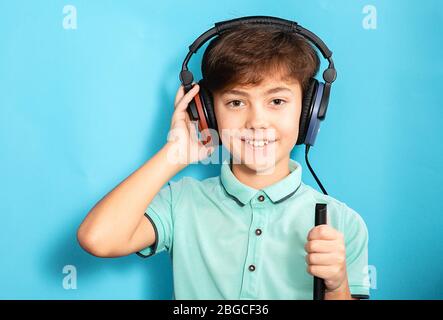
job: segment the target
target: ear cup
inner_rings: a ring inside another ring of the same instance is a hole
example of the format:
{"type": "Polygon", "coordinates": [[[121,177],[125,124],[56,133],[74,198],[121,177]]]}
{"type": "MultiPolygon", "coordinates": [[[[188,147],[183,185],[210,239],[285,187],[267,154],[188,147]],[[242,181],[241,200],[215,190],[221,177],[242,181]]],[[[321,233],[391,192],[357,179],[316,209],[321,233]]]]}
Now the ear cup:
{"type": "MultiPolygon", "coordinates": [[[[203,80],[200,80],[198,83],[200,87],[200,91],[199,93],[201,100],[203,104],[203,108],[205,112],[207,120],[208,126],[209,128],[217,131],[218,133],[218,127],[215,115],[213,99],[212,93],[210,91],[205,85],[203,80]]],[[[221,144],[221,140],[219,135],[219,144],[221,144]]]]}
{"type": "Polygon", "coordinates": [[[308,127],[313,105],[314,100],[318,86],[318,82],[315,78],[311,78],[305,91],[303,94],[302,104],[302,108],[300,117],[298,138],[296,144],[296,145],[303,144],[305,140],[308,127]]]}

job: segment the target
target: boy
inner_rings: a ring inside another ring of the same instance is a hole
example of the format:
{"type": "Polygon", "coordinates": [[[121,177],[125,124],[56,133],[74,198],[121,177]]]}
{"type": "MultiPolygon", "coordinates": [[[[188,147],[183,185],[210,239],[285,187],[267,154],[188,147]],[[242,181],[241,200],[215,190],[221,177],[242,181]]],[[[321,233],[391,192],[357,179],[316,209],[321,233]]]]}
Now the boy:
{"type": "Polygon", "coordinates": [[[215,149],[196,140],[196,129],[191,125],[186,109],[200,88],[197,83],[186,95],[182,85],[175,96],[175,109],[171,122],[171,133],[163,148],[95,205],[78,229],[78,238],[82,247],[93,255],[104,257],[116,257],[136,253],[144,258],[167,250],[173,259],[174,299],[312,299],[313,275],[324,279],[326,288],[325,299],[350,299],[367,298],[369,294],[367,267],[368,232],[364,222],[358,214],[344,203],[318,192],[301,181],[301,165],[290,158],[290,153],[297,141],[302,98],[308,79],[316,74],[319,68],[319,60],[315,51],[306,40],[291,33],[265,26],[257,27],[243,26],[225,33],[210,43],[205,52],[202,64],[203,79],[213,95],[214,108],[222,143],[231,154],[233,161],[223,161],[220,175],[200,181],[187,176],[174,183],[168,181],[189,164],[206,159],[215,149]],[[315,203],[326,203],[328,210],[328,225],[314,227],[315,203]]]}

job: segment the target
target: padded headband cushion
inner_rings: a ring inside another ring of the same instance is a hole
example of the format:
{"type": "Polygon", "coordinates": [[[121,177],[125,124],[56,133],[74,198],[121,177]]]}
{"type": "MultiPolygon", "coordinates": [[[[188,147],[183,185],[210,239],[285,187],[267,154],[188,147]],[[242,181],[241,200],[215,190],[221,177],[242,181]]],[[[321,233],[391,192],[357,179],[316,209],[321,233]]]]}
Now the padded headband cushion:
{"type": "Polygon", "coordinates": [[[315,89],[318,87],[318,82],[315,78],[311,78],[305,91],[303,95],[302,104],[302,108],[300,117],[298,138],[296,144],[296,145],[303,144],[305,140],[306,134],[308,129],[310,112],[311,112],[311,106],[315,97],[313,96],[317,93],[315,89]]]}

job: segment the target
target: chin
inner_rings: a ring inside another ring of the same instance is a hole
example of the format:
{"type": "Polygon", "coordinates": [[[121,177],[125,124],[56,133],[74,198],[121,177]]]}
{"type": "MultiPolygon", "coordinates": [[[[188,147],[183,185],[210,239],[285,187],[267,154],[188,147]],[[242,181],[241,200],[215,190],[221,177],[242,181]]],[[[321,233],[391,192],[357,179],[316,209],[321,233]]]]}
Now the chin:
{"type": "Polygon", "coordinates": [[[273,174],[274,171],[278,162],[281,158],[281,154],[277,154],[279,150],[278,146],[280,142],[278,140],[264,148],[255,149],[245,145],[243,141],[233,145],[233,154],[235,159],[233,164],[240,164],[246,168],[258,174],[273,174]]]}
{"type": "Polygon", "coordinates": [[[275,162],[272,162],[268,163],[249,163],[247,164],[243,163],[241,164],[257,174],[258,175],[270,175],[274,173],[276,167],[276,163],[275,162]]]}

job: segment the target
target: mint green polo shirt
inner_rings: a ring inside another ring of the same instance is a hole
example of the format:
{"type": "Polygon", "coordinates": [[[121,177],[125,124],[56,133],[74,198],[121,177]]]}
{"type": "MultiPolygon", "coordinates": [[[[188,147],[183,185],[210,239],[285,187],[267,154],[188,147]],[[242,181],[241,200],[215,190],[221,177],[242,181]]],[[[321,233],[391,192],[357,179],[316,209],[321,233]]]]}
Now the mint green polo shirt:
{"type": "Polygon", "coordinates": [[[365,224],[359,214],[342,202],[321,193],[302,182],[302,166],[292,158],[289,165],[291,173],[280,181],[259,191],[240,182],[234,175],[226,159],[221,166],[220,176],[200,180],[190,177],[184,177],[177,181],[171,181],[159,191],[146,210],[145,215],[153,224],[156,236],[155,243],[137,253],[140,257],[148,257],[166,251],[172,259],[174,293],[172,299],[313,299],[313,277],[307,271],[305,245],[308,233],[315,225],[315,203],[327,203],[328,224],[344,234],[345,239],[347,271],[351,295],[355,297],[369,298],[368,255],[368,232],[365,224]]]}

